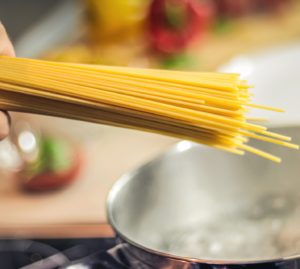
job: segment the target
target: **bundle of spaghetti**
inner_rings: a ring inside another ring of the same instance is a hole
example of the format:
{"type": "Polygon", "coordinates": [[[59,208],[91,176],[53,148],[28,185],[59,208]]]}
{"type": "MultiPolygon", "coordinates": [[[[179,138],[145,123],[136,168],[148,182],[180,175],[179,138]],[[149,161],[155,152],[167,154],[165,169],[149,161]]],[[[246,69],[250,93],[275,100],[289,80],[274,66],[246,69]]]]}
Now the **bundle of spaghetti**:
{"type": "Polygon", "coordinates": [[[105,66],[63,63],[29,59],[0,57],[0,109],[56,116],[146,131],[186,139],[241,155],[246,151],[265,157],[276,162],[280,162],[280,158],[258,149],[252,147],[247,144],[249,137],[292,148],[299,148],[291,143],[289,137],[270,132],[264,127],[250,122],[246,115],[250,108],[257,108],[278,111],[282,110],[250,103],[249,85],[236,74],[193,72],[147,69],[127,67],[105,66]]]}

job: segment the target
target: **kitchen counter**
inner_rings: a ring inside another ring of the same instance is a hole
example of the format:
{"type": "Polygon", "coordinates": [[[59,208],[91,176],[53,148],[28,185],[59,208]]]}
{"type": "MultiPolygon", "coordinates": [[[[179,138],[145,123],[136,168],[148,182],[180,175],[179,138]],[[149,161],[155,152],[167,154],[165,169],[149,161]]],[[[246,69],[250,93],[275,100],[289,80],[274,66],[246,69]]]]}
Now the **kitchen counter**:
{"type": "MultiPolygon", "coordinates": [[[[4,227],[57,224],[97,224],[106,222],[105,205],[107,194],[113,183],[124,173],[131,170],[161,153],[175,143],[175,139],[153,134],[112,127],[100,126],[93,130],[93,135],[80,138],[85,159],[85,164],[83,169],[75,182],[63,190],[51,193],[43,194],[31,194],[23,192],[18,188],[15,180],[7,175],[2,177],[0,181],[0,231],[4,227]]],[[[59,124],[67,124],[66,120],[44,117],[43,121],[46,126],[49,121],[49,126],[54,123],[59,124]]],[[[82,123],[71,121],[71,124],[81,126],[91,133],[91,127],[86,123],[82,123]]],[[[63,128],[58,126],[58,130],[63,128]]]]}

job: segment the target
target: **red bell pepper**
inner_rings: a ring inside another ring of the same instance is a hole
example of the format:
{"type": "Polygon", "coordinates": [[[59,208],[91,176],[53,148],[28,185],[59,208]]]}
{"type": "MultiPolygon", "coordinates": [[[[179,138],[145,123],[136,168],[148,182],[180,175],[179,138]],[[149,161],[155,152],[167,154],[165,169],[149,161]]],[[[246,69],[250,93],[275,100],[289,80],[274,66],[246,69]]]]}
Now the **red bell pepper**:
{"type": "Polygon", "coordinates": [[[209,23],[213,15],[214,6],[210,4],[210,1],[192,0],[152,0],[149,13],[149,29],[152,46],[160,52],[171,54],[180,53],[189,45],[191,41],[202,34],[205,28],[209,23]]]}

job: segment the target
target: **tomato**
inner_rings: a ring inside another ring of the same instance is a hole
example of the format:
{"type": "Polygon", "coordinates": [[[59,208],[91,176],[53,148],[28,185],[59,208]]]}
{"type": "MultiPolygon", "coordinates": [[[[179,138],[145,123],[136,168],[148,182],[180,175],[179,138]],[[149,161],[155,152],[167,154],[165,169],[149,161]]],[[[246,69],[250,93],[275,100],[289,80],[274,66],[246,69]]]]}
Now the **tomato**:
{"type": "Polygon", "coordinates": [[[77,154],[71,166],[67,169],[59,172],[47,171],[42,172],[28,179],[22,180],[22,187],[26,190],[36,192],[40,192],[51,191],[59,189],[65,187],[74,181],[79,173],[83,163],[82,156],[79,154],[77,154]]]}
{"type": "Polygon", "coordinates": [[[20,171],[19,176],[22,187],[27,190],[36,191],[48,191],[61,188],[71,183],[76,177],[80,170],[83,158],[79,150],[66,140],[62,139],[54,138],[47,136],[41,136],[38,143],[38,154],[33,160],[25,161],[23,169],[20,171]]]}

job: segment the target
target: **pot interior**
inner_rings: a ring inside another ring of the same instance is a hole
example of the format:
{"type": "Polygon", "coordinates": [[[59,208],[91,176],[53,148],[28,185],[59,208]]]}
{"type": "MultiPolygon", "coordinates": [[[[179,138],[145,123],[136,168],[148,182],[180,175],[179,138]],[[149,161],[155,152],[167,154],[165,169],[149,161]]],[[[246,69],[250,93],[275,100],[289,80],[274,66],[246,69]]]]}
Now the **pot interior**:
{"type": "MultiPolygon", "coordinates": [[[[254,145],[282,157],[283,162],[278,164],[250,154],[243,156],[236,156],[232,154],[197,145],[186,141],[182,141],[164,155],[133,172],[124,176],[114,187],[111,192],[109,198],[108,212],[111,223],[121,235],[137,245],[161,252],[182,257],[212,260],[241,261],[253,261],[277,259],[300,254],[300,151],[287,149],[280,146],[260,143],[254,143],[254,145]]],[[[273,130],[292,137],[294,142],[300,144],[300,127],[287,127],[273,130]]]]}

